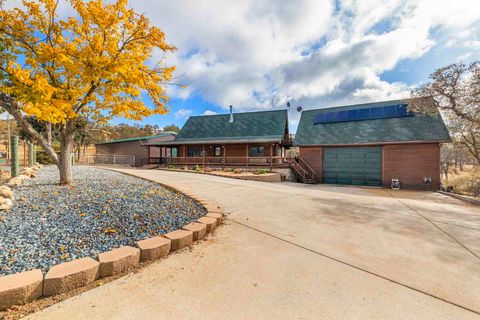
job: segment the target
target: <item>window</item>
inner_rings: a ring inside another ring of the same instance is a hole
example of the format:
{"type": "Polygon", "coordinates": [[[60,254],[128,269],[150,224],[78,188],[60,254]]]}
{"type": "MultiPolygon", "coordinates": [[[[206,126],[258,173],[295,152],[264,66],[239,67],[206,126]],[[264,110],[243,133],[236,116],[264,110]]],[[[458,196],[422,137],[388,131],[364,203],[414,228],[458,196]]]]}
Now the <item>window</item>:
{"type": "Polygon", "coordinates": [[[250,148],[250,156],[255,157],[260,157],[264,156],[264,146],[253,146],[251,147],[250,148]]]}
{"type": "Polygon", "coordinates": [[[203,151],[199,148],[188,148],[187,151],[187,157],[200,157],[202,152],[203,151]]]}
{"type": "Polygon", "coordinates": [[[214,149],[214,156],[216,157],[220,157],[222,155],[221,150],[221,146],[215,146],[214,149]]]}

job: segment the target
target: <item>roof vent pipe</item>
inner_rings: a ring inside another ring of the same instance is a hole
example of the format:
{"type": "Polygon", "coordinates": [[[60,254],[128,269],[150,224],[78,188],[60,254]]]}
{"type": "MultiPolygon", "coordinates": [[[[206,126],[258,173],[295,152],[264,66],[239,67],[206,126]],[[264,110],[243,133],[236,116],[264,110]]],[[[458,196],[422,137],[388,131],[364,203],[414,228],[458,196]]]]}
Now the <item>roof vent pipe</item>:
{"type": "Polygon", "coordinates": [[[229,122],[232,123],[234,121],[233,114],[233,106],[231,105],[229,106],[230,110],[230,118],[229,122]]]}

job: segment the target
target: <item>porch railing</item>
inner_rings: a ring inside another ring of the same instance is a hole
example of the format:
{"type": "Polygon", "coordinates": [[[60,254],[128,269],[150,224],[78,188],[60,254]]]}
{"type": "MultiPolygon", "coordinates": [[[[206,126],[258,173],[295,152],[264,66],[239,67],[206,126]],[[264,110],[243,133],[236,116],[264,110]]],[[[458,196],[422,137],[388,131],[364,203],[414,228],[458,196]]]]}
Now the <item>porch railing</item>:
{"type": "Polygon", "coordinates": [[[289,158],[285,157],[276,156],[274,157],[167,157],[162,161],[156,159],[150,163],[155,163],[171,165],[194,165],[217,166],[247,166],[270,167],[289,166],[289,158]]]}

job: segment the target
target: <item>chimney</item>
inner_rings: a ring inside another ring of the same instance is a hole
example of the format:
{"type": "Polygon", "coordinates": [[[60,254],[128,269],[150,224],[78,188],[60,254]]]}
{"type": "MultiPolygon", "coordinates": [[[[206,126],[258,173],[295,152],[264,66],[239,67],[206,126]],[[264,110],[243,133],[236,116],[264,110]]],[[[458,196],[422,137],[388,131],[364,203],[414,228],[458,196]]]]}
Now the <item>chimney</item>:
{"type": "Polygon", "coordinates": [[[229,122],[232,123],[234,121],[233,114],[233,107],[234,106],[230,105],[230,118],[229,122]]]}

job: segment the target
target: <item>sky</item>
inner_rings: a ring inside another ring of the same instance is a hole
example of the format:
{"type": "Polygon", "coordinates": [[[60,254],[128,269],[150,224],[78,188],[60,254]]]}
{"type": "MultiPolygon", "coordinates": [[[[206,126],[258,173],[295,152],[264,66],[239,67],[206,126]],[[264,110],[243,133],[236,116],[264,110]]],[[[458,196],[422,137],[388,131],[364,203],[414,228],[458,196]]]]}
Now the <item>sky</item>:
{"type": "MultiPolygon", "coordinates": [[[[143,124],[157,124],[161,127],[172,122],[182,126],[189,116],[228,112],[229,105],[233,105],[235,112],[259,110],[284,109],[288,101],[293,106],[289,114],[291,132],[295,131],[299,118],[296,106],[309,109],[409,97],[410,89],[429,80],[428,76],[437,68],[453,63],[461,62],[468,63],[480,58],[480,0],[244,0],[238,1],[216,0],[143,0],[129,2],[133,8],[149,17],[153,23],[165,32],[169,43],[177,47],[177,52],[166,56],[166,63],[177,66],[176,75],[181,83],[187,85],[186,90],[173,85],[167,88],[170,98],[170,112],[166,115],[157,115],[144,119],[143,124]]],[[[116,118],[115,123],[131,122],[116,118]]],[[[160,52],[151,59],[160,58],[160,52]]],[[[146,96],[145,103],[151,103],[146,96]]]]}

